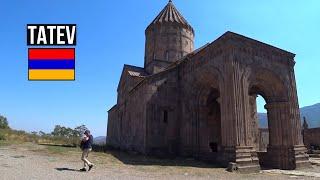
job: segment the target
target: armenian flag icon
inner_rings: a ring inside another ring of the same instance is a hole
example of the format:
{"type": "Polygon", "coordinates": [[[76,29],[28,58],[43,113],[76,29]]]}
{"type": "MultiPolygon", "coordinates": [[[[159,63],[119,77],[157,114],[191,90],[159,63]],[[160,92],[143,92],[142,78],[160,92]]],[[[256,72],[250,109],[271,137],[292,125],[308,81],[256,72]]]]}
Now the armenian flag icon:
{"type": "Polygon", "coordinates": [[[28,79],[32,81],[75,81],[75,48],[28,48],[28,79]]]}

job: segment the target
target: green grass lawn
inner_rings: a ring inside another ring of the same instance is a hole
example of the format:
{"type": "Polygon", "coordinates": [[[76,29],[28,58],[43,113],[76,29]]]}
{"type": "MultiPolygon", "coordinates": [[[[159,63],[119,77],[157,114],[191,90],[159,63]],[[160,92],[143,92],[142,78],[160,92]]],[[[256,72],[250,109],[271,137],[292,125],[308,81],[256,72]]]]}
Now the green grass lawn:
{"type": "Polygon", "coordinates": [[[80,152],[80,149],[78,148],[70,147],[54,146],[46,146],[46,150],[47,149],[49,153],[60,154],[66,154],[72,152],[80,152]]]}

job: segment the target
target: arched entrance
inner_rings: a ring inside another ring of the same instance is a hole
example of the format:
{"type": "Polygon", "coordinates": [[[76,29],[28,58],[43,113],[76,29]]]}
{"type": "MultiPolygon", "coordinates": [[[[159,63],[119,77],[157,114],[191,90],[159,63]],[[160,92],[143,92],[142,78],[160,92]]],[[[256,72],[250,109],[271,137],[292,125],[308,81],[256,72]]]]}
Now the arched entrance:
{"type": "MultiPolygon", "coordinates": [[[[204,67],[199,71],[194,71],[194,78],[190,80],[185,81],[185,84],[190,85],[185,89],[191,89],[191,91],[187,91],[188,99],[186,102],[185,106],[188,107],[189,111],[183,114],[190,114],[187,121],[185,131],[190,132],[191,136],[191,140],[190,147],[192,156],[199,159],[211,162],[216,162],[217,158],[221,150],[221,125],[220,88],[220,83],[224,81],[221,80],[221,73],[214,67],[210,65],[204,67]]],[[[186,147],[186,151],[188,150],[186,147]]]]}
{"type": "Polygon", "coordinates": [[[257,104],[256,105],[253,110],[255,117],[252,118],[256,120],[255,122],[257,131],[253,131],[255,132],[254,136],[255,138],[254,140],[255,148],[257,151],[258,152],[265,152],[267,151],[267,147],[269,143],[269,138],[268,121],[267,112],[265,108],[266,102],[264,98],[260,95],[256,95],[258,96],[253,97],[252,101],[254,101],[253,103],[257,104]]]}
{"type": "Polygon", "coordinates": [[[197,134],[198,140],[198,157],[201,159],[212,162],[216,162],[216,160],[221,149],[221,112],[219,100],[220,94],[219,90],[215,88],[210,88],[203,91],[203,93],[200,97],[199,106],[198,123],[199,121],[197,134]]]}
{"type": "Polygon", "coordinates": [[[221,146],[221,113],[220,104],[218,101],[219,96],[219,91],[215,89],[213,89],[209,95],[207,101],[207,117],[208,137],[208,143],[207,145],[209,146],[210,152],[217,152],[220,150],[221,146]]]}
{"type": "MultiPolygon", "coordinates": [[[[268,123],[269,139],[269,143],[267,147],[267,152],[260,152],[258,153],[260,165],[264,167],[286,169],[295,169],[294,139],[293,141],[292,130],[293,125],[290,116],[290,105],[288,95],[288,90],[282,80],[278,78],[275,74],[269,71],[265,70],[260,70],[259,73],[254,74],[253,78],[249,87],[249,96],[254,97],[261,95],[265,99],[266,103],[265,107],[267,111],[268,123]]],[[[256,131],[257,129],[252,128],[252,131],[256,131]]]]}

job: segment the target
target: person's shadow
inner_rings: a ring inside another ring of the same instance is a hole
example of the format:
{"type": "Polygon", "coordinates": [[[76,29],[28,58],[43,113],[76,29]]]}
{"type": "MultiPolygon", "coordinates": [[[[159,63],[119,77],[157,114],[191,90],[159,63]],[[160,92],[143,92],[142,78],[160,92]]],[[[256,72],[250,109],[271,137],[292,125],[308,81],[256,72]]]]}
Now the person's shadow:
{"type": "Polygon", "coordinates": [[[81,171],[77,169],[65,168],[55,168],[56,170],[61,171],[70,171],[81,172],[81,171]]]}

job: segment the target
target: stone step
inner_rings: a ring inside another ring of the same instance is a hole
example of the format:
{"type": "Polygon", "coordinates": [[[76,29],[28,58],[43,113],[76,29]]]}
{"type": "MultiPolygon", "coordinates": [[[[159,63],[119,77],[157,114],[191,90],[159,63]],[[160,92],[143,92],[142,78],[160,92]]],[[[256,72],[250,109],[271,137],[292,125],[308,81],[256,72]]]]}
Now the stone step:
{"type": "Polygon", "coordinates": [[[239,154],[236,154],[236,158],[238,159],[245,158],[258,157],[256,156],[252,156],[252,154],[248,153],[243,153],[239,154]]]}
{"type": "Polygon", "coordinates": [[[253,153],[236,153],[235,157],[236,155],[236,159],[245,158],[258,157],[258,155],[253,153]]]}
{"type": "Polygon", "coordinates": [[[251,153],[256,151],[252,149],[236,149],[236,153],[251,153]]]}
{"type": "Polygon", "coordinates": [[[236,162],[239,166],[248,166],[256,164],[259,164],[259,162],[258,158],[253,159],[251,158],[243,158],[241,159],[237,159],[236,162]]]}
{"type": "Polygon", "coordinates": [[[303,148],[305,149],[300,148],[302,149],[294,149],[295,152],[294,152],[296,156],[299,155],[307,155],[307,149],[303,148]]]}
{"type": "Polygon", "coordinates": [[[308,153],[309,157],[316,158],[320,158],[320,154],[309,154],[308,153]]]}
{"type": "Polygon", "coordinates": [[[320,150],[312,150],[313,154],[320,154],[320,150]]]}
{"type": "Polygon", "coordinates": [[[250,161],[256,161],[259,159],[257,158],[252,157],[250,158],[240,158],[235,161],[237,162],[250,161]]]}
{"type": "Polygon", "coordinates": [[[306,161],[296,161],[296,169],[300,169],[311,168],[312,166],[310,161],[308,160],[304,160],[306,161]]]}
{"type": "Polygon", "coordinates": [[[299,144],[301,145],[296,145],[293,147],[305,147],[305,145],[303,144],[299,144]]]}
{"type": "Polygon", "coordinates": [[[241,173],[251,173],[258,172],[260,169],[260,165],[258,164],[252,164],[254,165],[240,166],[242,165],[238,166],[238,170],[237,171],[241,173]]]}
{"type": "Polygon", "coordinates": [[[296,151],[293,153],[298,154],[307,154],[307,152],[305,151],[296,151]]]}
{"type": "Polygon", "coordinates": [[[305,151],[296,151],[293,153],[298,154],[307,154],[307,152],[305,151]]]}
{"type": "Polygon", "coordinates": [[[304,146],[296,146],[295,148],[294,146],[294,151],[301,151],[306,152],[307,150],[308,149],[304,146]]]}
{"type": "Polygon", "coordinates": [[[295,155],[296,159],[309,159],[309,155],[307,154],[297,154],[295,155]]]}
{"type": "Polygon", "coordinates": [[[253,146],[236,146],[236,149],[253,149],[253,146]]]}
{"type": "Polygon", "coordinates": [[[320,166],[320,159],[315,158],[311,158],[310,161],[311,164],[313,165],[320,166]]]}

